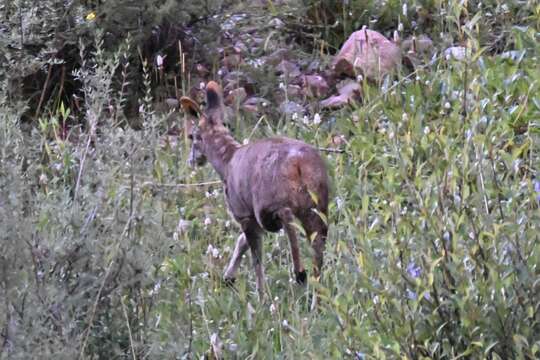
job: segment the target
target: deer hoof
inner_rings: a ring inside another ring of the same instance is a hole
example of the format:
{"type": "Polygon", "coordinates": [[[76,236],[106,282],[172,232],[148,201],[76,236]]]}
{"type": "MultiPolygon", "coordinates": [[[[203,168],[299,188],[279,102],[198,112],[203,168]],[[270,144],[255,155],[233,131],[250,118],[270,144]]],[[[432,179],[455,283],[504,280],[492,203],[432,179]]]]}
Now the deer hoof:
{"type": "Polygon", "coordinates": [[[307,274],[305,270],[301,271],[296,273],[296,282],[299,284],[305,284],[307,279],[307,274]]]}
{"type": "Polygon", "coordinates": [[[224,278],[223,280],[226,286],[231,287],[233,287],[235,282],[235,278],[224,278]]]}

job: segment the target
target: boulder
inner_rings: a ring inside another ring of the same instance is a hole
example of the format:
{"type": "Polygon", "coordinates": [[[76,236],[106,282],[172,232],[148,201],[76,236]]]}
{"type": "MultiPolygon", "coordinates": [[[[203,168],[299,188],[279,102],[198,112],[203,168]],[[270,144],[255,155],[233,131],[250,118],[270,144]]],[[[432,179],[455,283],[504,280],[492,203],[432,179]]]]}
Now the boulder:
{"type": "Polygon", "coordinates": [[[401,62],[401,51],[399,46],[385,37],[381,34],[372,30],[364,29],[352,33],[333,60],[333,68],[337,76],[344,74],[355,77],[353,76],[360,74],[371,80],[376,80],[394,70],[401,62]]]}

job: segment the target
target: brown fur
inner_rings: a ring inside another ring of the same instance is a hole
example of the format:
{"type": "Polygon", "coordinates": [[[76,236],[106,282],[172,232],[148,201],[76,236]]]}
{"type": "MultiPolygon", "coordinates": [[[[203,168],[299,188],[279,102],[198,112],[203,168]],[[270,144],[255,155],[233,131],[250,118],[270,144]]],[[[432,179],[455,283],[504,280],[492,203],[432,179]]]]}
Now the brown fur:
{"type": "MultiPolygon", "coordinates": [[[[234,218],[241,226],[243,232],[237,242],[233,256],[225,273],[225,280],[232,281],[243,254],[247,248],[251,248],[257,279],[257,286],[262,295],[263,277],[261,236],[264,230],[274,232],[283,228],[289,237],[295,273],[298,282],[304,282],[307,276],[300,259],[295,227],[291,225],[295,217],[299,220],[312,242],[314,253],[314,273],[316,278],[320,277],[323,260],[323,254],[327,233],[327,225],[319,214],[328,215],[328,179],[325,165],[316,149],[301,141],[280,137],[263,139],[243,146],[234,140],[222,123],[222,110],[221,89],[214,81],[207,84],[207,109],[204,114],[200,114],[198,126],[193,129],[193,138],[191,163],[203,164],[207,158],[224,182],[227,204],[234,218]]],[[[186,112],[199,113],[196,103],[184,97],[181,102],[186,112]]]]}

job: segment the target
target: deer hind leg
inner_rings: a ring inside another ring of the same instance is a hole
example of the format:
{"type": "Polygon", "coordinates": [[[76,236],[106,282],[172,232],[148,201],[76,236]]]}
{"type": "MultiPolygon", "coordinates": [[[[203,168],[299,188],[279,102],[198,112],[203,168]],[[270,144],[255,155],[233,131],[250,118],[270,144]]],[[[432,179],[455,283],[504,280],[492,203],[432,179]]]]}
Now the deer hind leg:
{"type": "Polygon", "coordinates": [[[264,299],[264,269],[262,261],[262,244],[261,237],[258,235],[251,237],[247,237],[248,242],[251,250],[252,256],[252,260],[255,272],[256,278],[256,285],[260,300],[264,299]]]}
{"type": "Polygon", "coordinates": [[[234,283],[235,279],[235,275],[240,264],[242,259],[243,254],[246,252],[249,247],[246,237],[245,233],[242,233],[237,239],[233,254],[225,271],[224,275],[224,279],[225,283],[230,284],[234,283]]]}
{"type": "MultiPolygon", "coordinates": [[[[327,225],[317,213],[312,212],[302,219],[302,224],[310,241],[311,240],[311,244],[313,251],[313,268],[315,279],[320,282],[322,274],[323,260],[324,252],[328,229],[327,225]]],[[[319,297],[317,290],[314,290],[311,307],[312,312],[318,307],[319,297]]]]}
{"type": "Polygon", "coordinates": [[[311,243],[313,251],[313,269],[315,278],[319,279],[322,274],[324,251],[327,237],[328,227],[322,218],[316,212],[311,212],[302,220],[302,224],[311,243]]]}
{"type": "Polygon", "coordinates": [[[297,283],[302,284],[306,282],[307,276],[306,272],[301,261],[297,235],[292,222],[294,218],[292,210],[289,208],[284,208],[277,213],[283,227],[289,239],[291,249],[291,253],[292,257],[295,276],[297,283]]]}

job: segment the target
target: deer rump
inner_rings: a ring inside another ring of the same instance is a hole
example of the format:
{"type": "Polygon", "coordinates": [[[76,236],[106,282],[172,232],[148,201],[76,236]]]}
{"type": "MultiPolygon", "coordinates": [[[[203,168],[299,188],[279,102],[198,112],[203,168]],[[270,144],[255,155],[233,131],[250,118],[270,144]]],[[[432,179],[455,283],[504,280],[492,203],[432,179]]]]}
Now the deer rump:
{"type": "Polygon", "coordinates": [[[296,140],[285,138],[267,138],[239,148],[232,157],[230,165],[230,172],[226,175],[225,184],[227,201],[229,208],[236,220],[240,222],[254,217],[261,228],[271,232],[278,232],[283,226],[277,211],[284,208],[290,208],[293,214],[301,221],[311,215],[314,208],[326,215],[328,204],[328,183],[325,165],[317,150],[308,144],[296,140]]]}

